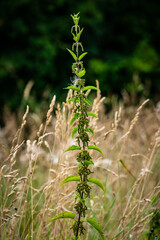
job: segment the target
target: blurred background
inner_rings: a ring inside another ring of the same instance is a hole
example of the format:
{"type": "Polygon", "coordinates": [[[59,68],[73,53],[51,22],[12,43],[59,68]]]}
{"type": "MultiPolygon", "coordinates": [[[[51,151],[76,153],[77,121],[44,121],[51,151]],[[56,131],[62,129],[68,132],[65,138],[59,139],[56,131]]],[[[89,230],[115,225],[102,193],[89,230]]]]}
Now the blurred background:
{"type": "Polygon", "coordinates": [[[37,111],[37,109],[43,109],[43,105],[48,104],[55,93],[57,97],[57,100],[61,102],[65,99],[67,93],[63,89],[71,83],[72,73],[71,69],[72,58],[65,48],[71,48],[72,42],[72,37],[70,30],[73,23],[70,14],[76,13],[80,12],[80,26],[85,28],[81,38],[85,50],[89,53],[84,59],[84,65],[87,71],[86,77],[87,85],[91,84],[95,85],[95,79],[99,80],[103,96],[109,97],[114,96],[118,99],[127,100],[125,104],[137,104],[141,98],[151,98],[156,104],[160,99],[160,2],[153,0],[129,0],[68,0],[0,0],[0,101],[1,123],[3,126],[3,116],[6,110],[16,112],[29,104],[31,111],[37,111]]]}

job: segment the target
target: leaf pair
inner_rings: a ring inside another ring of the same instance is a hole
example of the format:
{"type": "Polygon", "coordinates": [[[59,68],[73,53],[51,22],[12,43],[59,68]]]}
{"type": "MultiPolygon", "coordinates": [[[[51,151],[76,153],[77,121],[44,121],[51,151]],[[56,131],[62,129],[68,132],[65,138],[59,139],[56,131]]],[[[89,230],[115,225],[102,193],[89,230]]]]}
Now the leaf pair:
{"type": "MultiPolygon", "coordinates": [[[[96,150],[97,151],[101,153],[102,155],[103,156],[104,156],[102,151],[99,147],[92,145],[88,145],[88,149],[96,150]]],[[[79,146],[74,145],[70,146],[67,150],[63,151],[65,152],[73,150],[81,150],[81,147],[79,146]]]]}
{"type": "MultiPolygon", "coordinates": [[[[73,97],[71,98],[66,102],[68,103],[77,101],[75,102],[79,102],[78,98],[76,101],[74,97],[73,97]]],[[[86,98],[86,99],[82,101],[90,106],[93,106],[91,102],[86,98]]],[[[69,86],[68,90],[69,89],[70,89],[74,90],[79,91],[79,89],[77,87],[73,86],[69,86]],[[73,87],[73,88],[72,89],[72,87],[73,87]]]]}
{"type": "MultiPolygon", "coordinates": [[[[78,130],[78,127],[74,127],[72,131],[72,138],[73,138],[75,134],[78,130]]],[[[85,128],[85,131],[90,133],[94,134],[93,130],[91,128],[87,128],[86,130],[85,128]]]]}
{"type": "MultiPolygon", "coordinates": [[[[98,231],[99,235],[100,235],[102,240],[106,239],[104,238],[104,234],[102,229],[98,221],[97,221],[93,218],[87,218],[87,220],[83,222],[86,222],[90,224],[94,229],[98,231]]],[[[65,211],[61,213],[54,217],[55,218],[50,219],[50,221],[54,221],[54,220],[66,218],[66,219],[68,218],[73,219],[75,218],[75,214],[76,213],[65,211]]]]}
{"type": "MultiPolygon", "coordinates": [[[[67,49],[70,53],[76,62],[78,61],[76,60],[81,61],[83,57],[88,53],[86,52],[82,53],[79,57],[78,60],[76,54],[74,52],[67,48],[67,49]]],[[[73,33],[72,32],[72,34],[73,34],[73,33]]]]}
{"type": "Polygon", "coordinates": [[[79,13],[77,14],[72,15],[71,13],[71,16],[75,25],[79,25],[78,24],[80,17],[78,17],[79,13]]]}
{"type": "MultiPolygon", "coordinates": [[[[70,124],[71,126],[73,122],[81,116],[81,114],[79,113],[75,113],[73,118],[71,119],[70,124]]],[[[97,118],[97,115],[95,113],[91,112],[87,113],[88,116],[91,116],[97,118]]]]}
{"type": "Polygon", "coordinates": [[[83,70],[77,71],[75,71],[75,73],[79,78],[80,76],[80,78],[84,76],[86,72],[84,68],[83,70]]]}
{"type": "Polygon", "coordinates": [[[84,28],[82,28],[79,32],[79,34],[78,32],[76,36],[72,31],[73,39],[74,41],[78,42],[82,33],[84,28]]]}
{"type": "MultiPolygon", "coordinates": [[[[98,92],[99,89],[93,86],[85,86],[87,87],[83,87],[81,90],[82,91],[93,90],[97,90],[98,92]]],[[[80,89],[79,87],[73,86],[69,86],[64,89],[71,89],[75,91],[80,91],[80,89]]]]}
{"type": "MultiPolygon", "coordinates": [[[[61,186],[65,183],[73,181],[80,181],[80,176],[69,176],[63,180],[60,185],[61,186]]],[[[95,184],[100,187],[103,191],[105,191],[104,186],[101,181],[95,178],[88,178],[87,181],[95,184]]]]}

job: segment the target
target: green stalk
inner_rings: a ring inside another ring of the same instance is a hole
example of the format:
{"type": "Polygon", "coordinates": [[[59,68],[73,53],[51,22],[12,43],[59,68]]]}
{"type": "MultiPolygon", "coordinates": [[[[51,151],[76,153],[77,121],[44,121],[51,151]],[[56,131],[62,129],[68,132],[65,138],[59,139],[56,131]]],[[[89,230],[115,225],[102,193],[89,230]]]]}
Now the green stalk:
{"type": "MultiPolygon", "coordinates": [[[[74,236],[72,239],[77,240],[80,235],[84,234],[85,227],[84,229],[83,223],[86,222],[96,229],[104,240],[104,236],[100,224],[96,220],[92,218],[82,219],[82,217],[86,218],[85,217],[87,209],[86,202],[86,198],[90,197],[91,188],[88,184],[90,181],[100,187],[104,190],[103,184],[97,179],[87,177],[92,173],[89,168],[89,167],[93,162],[91,157],[87,149],[92,149],[98,151],[103,155],[101,149],[95,146],[89,145],[90,140],[88,132],[93,134],[93,130],[90,128],[88,128],[89,124],[87,109],[87,105],[89,101],[85,95],[85,91],[89,90],[99,90],[93,86],[85,86],[85,81],[86,80],[82,79],[86,72],[85,71],[82,60],[87,53],[87,52],[82,53],[79,57],[79,47],[81,47],[82,52],[84,51],[81,43],[79,40],[81,36],[83,29],[80,29],[78,24],[79,20],[78,14],[71,15],[73,19],[74,25],[71,30],[73,37],[74,42],[72,46],[72,52],[69,48],[68,50],[75,61],[72,65],[72,71],[78,81],[71,86],[66,88],[76,91],[73,97],[68,100],[75,102],[74,111],[75,114],[71,121],[71,125],[75,120],[78,120],[78,125],[72,130],[72,137],[76,132],[77,136],[76,138],[77,142],[77,145],[73,145],[68,148],[65,152],[73,150],[79,150],[79,152],[76,159],[78,164],[78,176],[69,176],[62,181],[61,185],[68,182],[75,181],[79,181],[76,188],[75,205],[76,214],[73,212],[69,212],[65,211],[59,214],[50,220],[54,220],[62,218],[70,218],[74,220],[72,227],[73,232],[74,236]],[[76,47],[76,55],[74,52],[74,47],[76,47]]],[[[91,112],[90,115],[96,117],[96,114],[91,112]]]]}

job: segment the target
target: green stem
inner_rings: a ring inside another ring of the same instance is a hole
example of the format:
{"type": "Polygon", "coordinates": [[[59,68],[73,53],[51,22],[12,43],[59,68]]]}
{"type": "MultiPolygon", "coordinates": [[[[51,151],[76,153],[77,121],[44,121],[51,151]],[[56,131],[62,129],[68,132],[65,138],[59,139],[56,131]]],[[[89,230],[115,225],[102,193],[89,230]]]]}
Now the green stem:
{"type": "MultiPolygon", "coordinates": [[[[77,240],[79,233],[79,229],[81,218],[82,211],[81,213],[81,210],[78,217],[77,228],[75,236],[75,239],[77,240]]],[[[77,58],[77,62],[76,60],[77,65],[78,73],[79,71],[79,62],[78,57],[79,59],[79,53],[78,49],[79,43],[80,42],[76,41],[76,48],[77,58]]],[[[82,105],[82,101],[80,96],[80,107],[82,105]]],[[[76,37],[77,35],[77,27],[75,28],[76,30],[76,37]]],[[[85,148],[83,143],[83,150],[85,148]]],[[[83,192],[81,198],[83,199],[83,192]]],[[[80,79],[79,75],[78,78],[79,79],[80,79]]],[[[81,113],[82,115],[82,112],[81,113]]],[[[84,179],[84,176],[83,177],[84,179]]]]}
{"type": "MultiPolygon", "coordinates": [[[[78,110],[80,114],[78,129],[79,128],[78,134],[79,132],[79,138],[80,144],[78,141],[78,144],[82,146],[81,154],[86,148],[86,142],[85,138],[81,138],[81,136],[84,136],[85,132],[85,125],[87,120],[86,109],[83,101],[85,97],[84,94],[85,93],[81,91],[82,87],[83,84],[81,82],[80,84],[81,78],[82,77],[78,76],[78,86],[80,89],[79,94],[79,106],[78,110]],[[83,123],[84,120],[84,125],[83,123]],[[81,124],[80,122],[81,120],[81,124]]],[[[76,223],[75,224],[76,228],[74,233],[75,235],[75,239],[77,240],[78,237],[81,232],[81,218],[84,213],[85,216],[84,210],[83,208],[85,207],[83,203],[82,205],[81,203],[80,208],[77,212],[78,214],[78,218],[76,223]]],[[[79,51],[79,46],[80,44],[78,39],[75,44],[76,46],[76,55],[77,59],[75,63],[76,65],[76,69],[79,74],[80,70],[79,51]]],[[[80,184],[84,183],[87,181],[87,177],[85,171],[83,175],[83,173],[79,174],[80,176],[80,184]]],[[[80,198],[79,203],[84,199],[85,192],[84,189],[79,191],[80,198]]],[[[78,28],[80,32],[80,30],[78,27],[78,25],[75,25],[75,30],[76,36],[77,38],[78,32],[78,28]]],[[[82,163],[84,168],[85,164],[83,163],[82,163]]],[[[81,67],[83,68],[83,64],[81,67]]]]}

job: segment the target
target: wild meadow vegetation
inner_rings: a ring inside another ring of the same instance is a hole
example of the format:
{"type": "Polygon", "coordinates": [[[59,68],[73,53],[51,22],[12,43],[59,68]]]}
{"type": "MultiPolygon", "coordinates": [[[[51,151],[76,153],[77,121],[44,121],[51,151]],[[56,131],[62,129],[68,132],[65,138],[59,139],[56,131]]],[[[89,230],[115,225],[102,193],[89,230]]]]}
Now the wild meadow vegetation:
{"type": "MultiPolygon", "coordinates": [[[[114,93],[120,97],[124,94],[124,89],[130,95],[135,93],[140,97],[153,99],[156,101],[160,100],[159,96],[160,88],[160,46],[159,42],[160,34],[160,23],[159,18],[160,4],[157,4],[157,0],[135,0],[131,2],[124,0],[99,0],[101,1],[87,0],[83,1],[67,0],[34,0],[0,0],[0,33],[1,37],[0,52],[0,87],[1,91],[0,98],[0,110],[5,113],[5,105],[15,112],[26,103],[30,106],[30,112],[36,112],[38,108],[47,102],[51,101],[53,95],[56,95],[58,101],[65,101],[66,91],[62,91],[71,76],[71,59],[69,54],[64,49],[68,48],[71,44],[71,35],[67,33],[72,24],[72,19],[68,16],[74,12],[80,12],[81,16],[81,24],[85,30],[85,34],[82,35],[82,40],[85,48],[88,54],[84,60],[84,64],[87,71],[87,85],[94,85],[96,79],[100,80],[101,91],[104,96],[112,96],[114,93]],[[32,87],[30,97],[22,101],[23,91],[29,80],[32,87]]],[[[0,122],[4,119],[0,114],[0,122]]],[[[134,103],[138,103],[137,97],[134,103]]]]}
{"type": "Polygon", "coordinates": [[[61,104],[56,102],[56,96],[54,96],[45,114],[30,113],[28,105],[25,114],[17,121],[12,114],[6,114],[6,123],[5,128],[1,129],[0,148],[0,207],[1,211],[0,224],[0,239],[4,240],[43,239],[65,240],[76,239],[92,240],[105,239],[120,239],[124,240],[131,239],[160,239],[160,162],[160,118],[159,109],[155,107],[149,99],[142,99],[141,104],[137,108],[133,106],[125,106],[124,101],[117,102],[114,98],[110,100],[106,97],[102,97],[100,89],[104,87],[96,80],[96,86],[87,86],[87,81],[83,79],[86,72],[84,68],[82,60],[87,53],[83,51],[83,47],[80,38],[83,30],[78,26],[79,15],[72,15],[74,23],[72,30],[74,44],[72,50],[68,50],[75,61],[72,66],[74,77],[73,82],[67,87],[68,91],[66,101],[61,104]],[[112,103],[112,110],[106,115],[104,104],[107,100],[112,103]],[[89,96],[92,89],[95,95],[89,96]]]}

